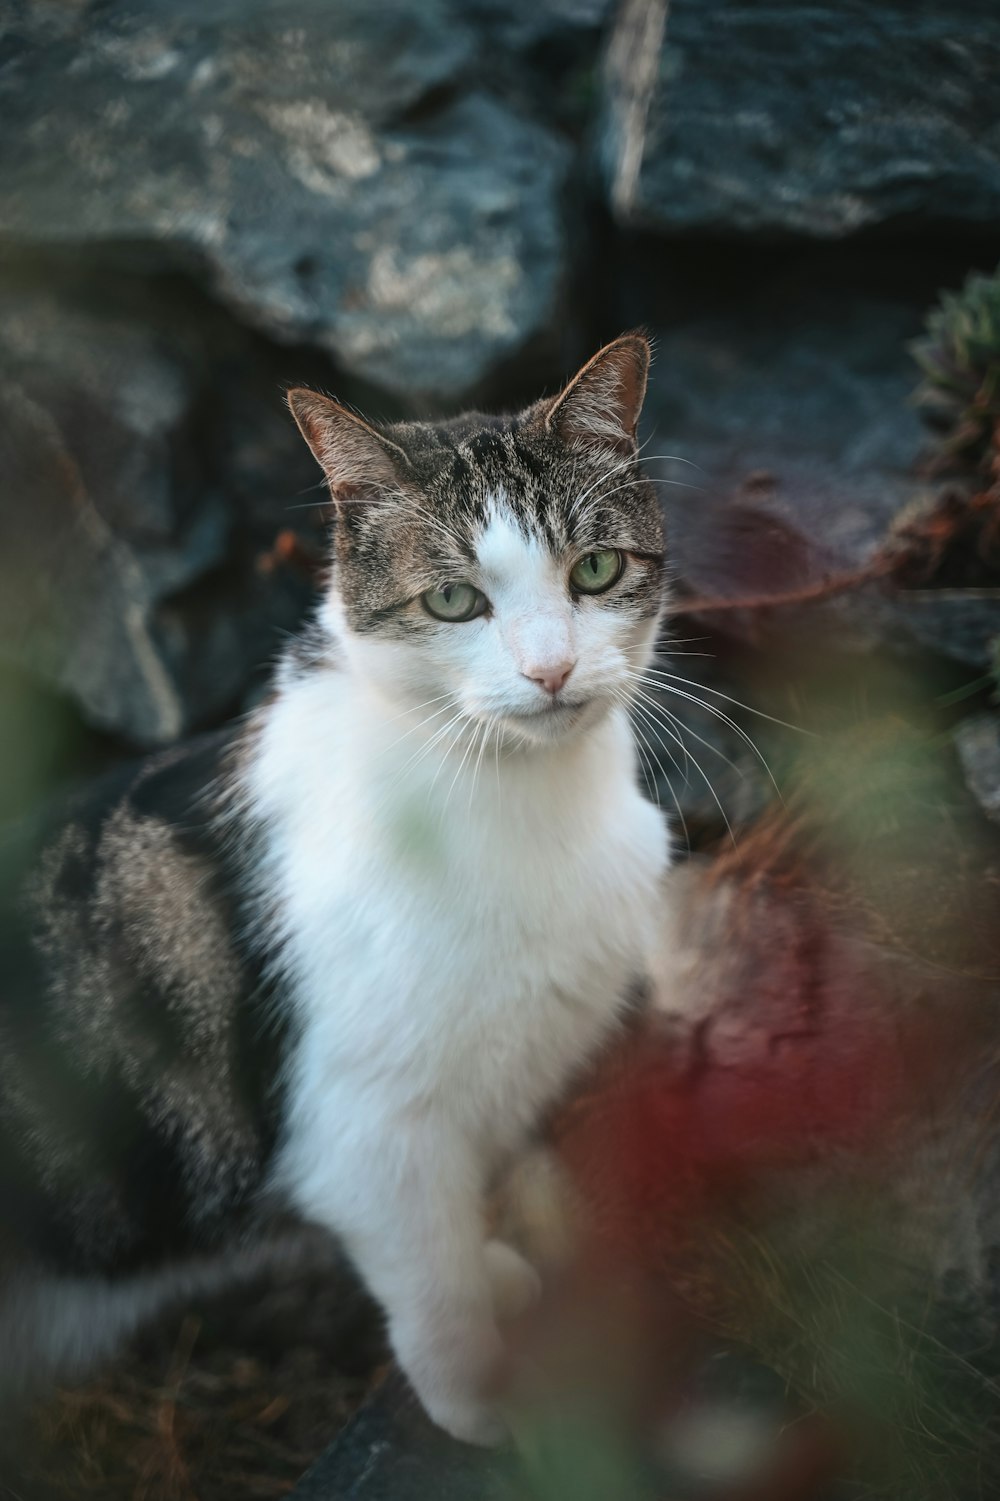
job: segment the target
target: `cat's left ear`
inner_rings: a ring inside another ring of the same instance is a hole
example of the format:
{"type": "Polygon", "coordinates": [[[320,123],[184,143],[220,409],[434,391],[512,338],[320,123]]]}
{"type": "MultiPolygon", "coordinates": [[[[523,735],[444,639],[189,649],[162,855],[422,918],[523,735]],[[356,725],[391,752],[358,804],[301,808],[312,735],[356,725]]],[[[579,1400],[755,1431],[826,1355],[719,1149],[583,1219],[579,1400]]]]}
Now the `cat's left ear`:
{"type": "Polygon", "coordinates": [[[287,402],[303,436],[326,475],[332,498],[339,503],[356,502],[399,485],[401,476],[409,467],[409,460],[402,449],[349,409],[320,393],[299,388],[288,391],[287,402]]]}
{"type": "Polygon", "coordinates": [[[570,443],[596,444],[627,452],[635,449],[637,426],[646,390],[651,351],[649,337],[640,330],[620,337],[600,350],[579,372],[549,407],[545,415],[545,427],[570,443]]]}

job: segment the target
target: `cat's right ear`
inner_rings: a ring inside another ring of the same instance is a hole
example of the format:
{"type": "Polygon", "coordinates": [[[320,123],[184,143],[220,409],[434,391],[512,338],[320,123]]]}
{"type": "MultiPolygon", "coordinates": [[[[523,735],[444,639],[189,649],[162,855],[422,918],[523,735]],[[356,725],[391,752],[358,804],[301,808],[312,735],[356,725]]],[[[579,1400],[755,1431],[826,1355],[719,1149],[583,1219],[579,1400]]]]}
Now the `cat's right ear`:
{"type": "Polygon", "coordinates": [[[399,485],[401,476],[410,465],[403,450],[346,407],[322,394],[298,387],[287,393],[288,405],[303,436],[326,476],[332,497],[336,503],[357,502],[399,485]]]}
{"type": "Polygon", "coordinates": [[[643,330],[636,330],[621,336],[600,350],[578,373],[546,409],[544,426],[571,444],[595,444],[628,453],[635,451],[637,426],[646,391],[651,354],[650,338],[643,330]]]}

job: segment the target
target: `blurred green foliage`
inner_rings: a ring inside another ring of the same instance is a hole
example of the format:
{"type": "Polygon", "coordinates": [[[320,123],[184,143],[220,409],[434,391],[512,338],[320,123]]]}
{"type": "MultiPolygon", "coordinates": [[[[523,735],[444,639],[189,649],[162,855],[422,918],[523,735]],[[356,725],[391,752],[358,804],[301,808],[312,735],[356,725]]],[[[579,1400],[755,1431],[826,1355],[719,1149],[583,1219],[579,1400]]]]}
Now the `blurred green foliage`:
{"type": "Polygon", "coordinates": [[[72,704],[34,684],[29,678],[8,667],[0,667],[0,824],[21,817],[39,805],[59,783],[72,776],[84,776],[100,763],[100,738],[86,730],[72,704]]]}
{"type": "Polygon", "coordinates": [[[927,333],[912,346],[913,353],[925,376],[917,395],[940,427],[943,452],[949,458],[985,471],[997,454],[997,432],[1000,421],[1000,267],[991,275],[972,273],[958,292],[946,292],[927,320],[927,333]]]}

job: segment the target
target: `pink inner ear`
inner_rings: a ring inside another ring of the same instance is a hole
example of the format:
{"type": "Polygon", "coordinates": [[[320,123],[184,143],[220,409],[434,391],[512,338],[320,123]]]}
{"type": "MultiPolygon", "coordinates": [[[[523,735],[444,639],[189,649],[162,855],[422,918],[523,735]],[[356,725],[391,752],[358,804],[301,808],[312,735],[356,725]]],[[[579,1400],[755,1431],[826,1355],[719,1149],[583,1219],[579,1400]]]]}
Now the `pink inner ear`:
{"type": "Polygon", "coordinates": [[[398,484],[401,473],[408,467],[408,461],[402,449],[379,433],[361,418],[335,401],[318,393],[296,388],[288,394],[289,407],[309,447],[324,470],[334,499],[348,501],[398,484]]]}
{"type": "Polygon", "coordinates": [[[577,375],[556,400],[549,413],[547,422],[565,441],[599,443],[617,448],[633,445],[646,387],[649,362],[649,343],[643,334],[625,335],[599,352],[577,375]]]}

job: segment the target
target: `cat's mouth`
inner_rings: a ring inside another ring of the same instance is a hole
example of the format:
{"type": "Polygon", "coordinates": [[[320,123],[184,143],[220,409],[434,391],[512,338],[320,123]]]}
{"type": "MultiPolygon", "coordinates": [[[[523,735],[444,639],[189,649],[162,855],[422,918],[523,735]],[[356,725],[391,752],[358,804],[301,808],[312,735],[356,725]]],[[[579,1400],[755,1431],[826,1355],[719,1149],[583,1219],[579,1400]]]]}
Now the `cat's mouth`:
{"type": "Polygon", "coordinates": [[[533,710],[525,710],[510,714],[508,717],[526,720],[546,720],[559,715],[577,713],[589,706],[591,700],[587,699],[566,700],[561,698],[551,698],[549,702],[533,710]]]}
{"type": "Polygon", "coordinates": [[[594,699],[583,699],[565,700],[558,698],[536,708],[509,712],[504,717],[516,728],[546,739],[552,735],[573,729],[592,706],[594,699]]]}

